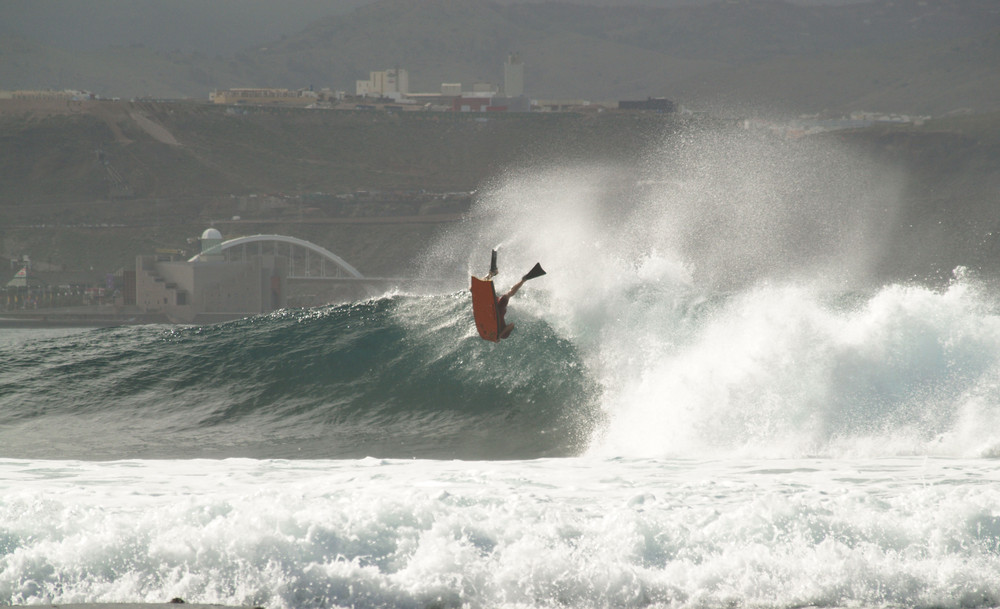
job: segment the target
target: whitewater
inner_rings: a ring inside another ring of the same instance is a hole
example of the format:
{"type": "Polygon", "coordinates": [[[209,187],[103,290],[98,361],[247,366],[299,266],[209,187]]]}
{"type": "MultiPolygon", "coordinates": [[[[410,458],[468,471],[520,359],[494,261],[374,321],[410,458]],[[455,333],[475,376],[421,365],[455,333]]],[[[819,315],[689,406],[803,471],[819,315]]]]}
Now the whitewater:
{"type": "Polygon", "coordinates": [[[650,138],[636,162],[567,158],[509,168],[481,189],[471,212],[421,253],[415,273],[449,286],[429,293],[395,292],[358,302],[282,311],[217,325],[0,331],[0,605],[185,601],[295,609],[347,607],[593,608],[616,607],[997,607],[1000,596],[1000,297],[975,269],[955,268],[949,277],[893,277],[882,256],[905,191],[906,175],[831,140],[786,140],[742,131],[697,129],[650,138]],[[486,274],[491,249],[498,249],[503,290],[538,261],[549,273],[526,284],[510,304],[513,337],[496,345],[479,340],[471,316],[467,277],[486,274]]]}

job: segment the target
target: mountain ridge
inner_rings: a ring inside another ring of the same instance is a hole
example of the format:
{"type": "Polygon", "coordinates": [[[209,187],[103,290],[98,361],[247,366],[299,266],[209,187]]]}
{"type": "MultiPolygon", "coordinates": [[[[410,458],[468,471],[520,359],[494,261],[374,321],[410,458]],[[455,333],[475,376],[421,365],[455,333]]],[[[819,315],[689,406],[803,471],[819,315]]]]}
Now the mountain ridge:
{"type": "Polygon", "coordinates": [[[266,40],[248,40],[242,50],[227,55],[158,50],[140,43],[73,52],[35,41],[0,40],[0,88],[84,88],[104,96],[205,99],[212,89],[246,86],[337,89],[353,93],[355,80],[366,79],[370,72],[399,66],[409,71],[412,91],[435,92],[442,82],[502,82],[502,64],[509,52],[518,52],[525,63],[526,93],[533,98],[571,98],[601,102],[664,96],[697,110],[706,107],[764,108],[793,114],[861,110],[941,115],[963,107],[985,112],[1000,109],[1000,7],[988,0],[923,0],[808,6],[765,0],[674,6],[596,6],[549,2],[527,3],[478,0],[435,1],[379,0],[313,20],[299,30],[266,40]]]}

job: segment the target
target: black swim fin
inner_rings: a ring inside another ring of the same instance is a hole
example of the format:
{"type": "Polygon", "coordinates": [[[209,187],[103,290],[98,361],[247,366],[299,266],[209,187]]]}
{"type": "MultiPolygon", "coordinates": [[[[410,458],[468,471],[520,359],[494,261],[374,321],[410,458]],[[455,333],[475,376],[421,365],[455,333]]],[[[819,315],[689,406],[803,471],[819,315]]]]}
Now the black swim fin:
{"type": "Polygon", "coordinates": [[[497,251],[492,249],[490,269],[488,277],[494,276],[498,274],[497,261],[497,251]]]}
{"type": "Polygon", "coordinates": [[[543,270],[540,263],[536,263],[532,269],[526,274],[522,277],[522,281],[526,281],[546,274],[546,271],[543,270]]]}

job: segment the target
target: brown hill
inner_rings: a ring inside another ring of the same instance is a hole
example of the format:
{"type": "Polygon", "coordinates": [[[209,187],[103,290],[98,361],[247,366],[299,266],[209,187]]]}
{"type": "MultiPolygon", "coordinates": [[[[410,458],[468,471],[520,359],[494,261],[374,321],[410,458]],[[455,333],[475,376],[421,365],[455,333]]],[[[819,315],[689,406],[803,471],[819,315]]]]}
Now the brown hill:
{"type": "MultiPolygon", "coordinates": [[[[229,235],[277,232],[309,239],[339,253],[369,275],[405,274],[414,255],[467,209],[474,196],[455,194],[487,188],[511,171],[550,164],[621,166],[623,179],[648,160],[648,151],[695,136],[700,129],[728,131],[737,126],[720,121],[686,123],[679,117],[622,113],[493,115],[486,117],[464,114],[317,111],[289,109],[236,109],[194,103],[58,102],[23,104],[0,102],[0,249],[10,258],[26,254],[57,269],[107,272],[132,264],[135,255],[159,248],[191,250],[191,240],[212,223],[229,235]]],[[[906,175],[899,214],[888,229],[887,242],[875,273],[898,278],[946,277],[959,263],[995,273],[1000,265],[1000,220],[994,198],[1000,187],[1000,114],[929,121],[924,127],[889,126],[819,135],[849,147],[859,157],[906,175]]]]}
{"type": "Polygon", "coordinates": [[[317,111],[282,108],[230,108],[196,103],[66,102],[0,102],[0,235],[5,256],[26,254],[65,268],[115,269],[129,264],[136,254],[157,248],[184,249],[209,224],[241,226],[240,233],[286,231],[331,247],[368,274],[397,274],[439,224],[455,221],[471,202],[468,194],[513,168],[552,159],[621,162],[639,155],[644,142],[670,128],[672,117],[620,115],[585,117],[568,114],[498,114],[486,119],[468,114],[317,111]]]}

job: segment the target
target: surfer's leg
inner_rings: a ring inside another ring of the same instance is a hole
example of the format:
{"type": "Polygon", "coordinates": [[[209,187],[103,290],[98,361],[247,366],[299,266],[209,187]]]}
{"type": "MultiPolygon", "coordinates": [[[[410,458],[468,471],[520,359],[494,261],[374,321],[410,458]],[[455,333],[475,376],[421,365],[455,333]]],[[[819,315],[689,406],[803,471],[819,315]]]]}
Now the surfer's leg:
{"type": "Polygon", "coordinates": [[[499,324],[499,329],[502,330],[505,326],[505,315],[509,299],[508,295],[506,294],[498,299],[496,308],[497,312],[497,316],[499,324]]]}
{"type": "Polygon", "coordinates": [[[505,298],[509,299],[511,297],[516,294],[516,293],[521,287],[525,282],[526,280],[522,279],[511,288],[505,296],[505,298]]]}
{"type": "Polygon", "coordinates": [[[514,323],[505,326],[499,335],[499,339],[505,339],[509,337],[514,328],[514,323]]]}

